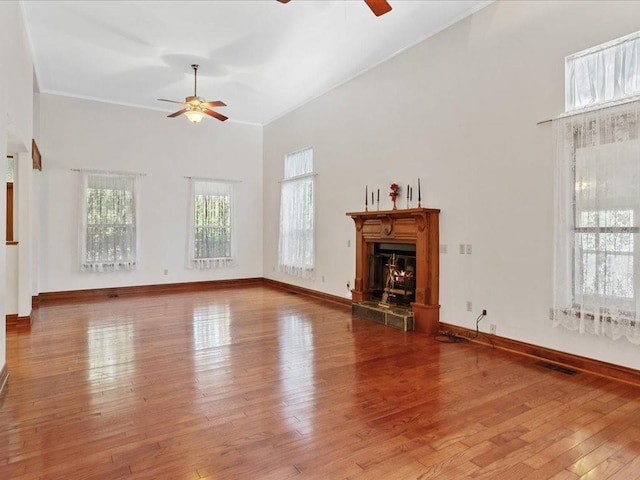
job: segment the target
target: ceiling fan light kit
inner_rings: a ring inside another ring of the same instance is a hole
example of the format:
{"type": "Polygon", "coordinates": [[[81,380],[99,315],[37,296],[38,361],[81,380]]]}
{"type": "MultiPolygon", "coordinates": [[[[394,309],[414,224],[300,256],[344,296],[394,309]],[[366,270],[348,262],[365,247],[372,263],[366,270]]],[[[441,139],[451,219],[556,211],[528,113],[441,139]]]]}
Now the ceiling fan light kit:
{"type": "Polygon", "coordinates": [[[199,123],[202,119],[204,117],[204,113],[201,111],[197,109],[191,109],[193,110],[188,110],[183,114],[193,123],[199,123]]]}
{"type": "Polygon", "coordinates": [[[221,121],[225,121],[229,118],[221,114],[210,109],[210,107],[214,107],[227,106],[223,101],[206,101],[201,97],[197,96],[197,76],[198,64],[192,64],[191,66],[194,71],[194,95],[186,97],[184,102],[164,99],[157,99],[160,101],[183,104],[185,107],[178,111],[168,115],[169,118],[173,118],[184,114],[192,123],[199,123],[204,117],[206,115],[216,118],[221,121]]]}

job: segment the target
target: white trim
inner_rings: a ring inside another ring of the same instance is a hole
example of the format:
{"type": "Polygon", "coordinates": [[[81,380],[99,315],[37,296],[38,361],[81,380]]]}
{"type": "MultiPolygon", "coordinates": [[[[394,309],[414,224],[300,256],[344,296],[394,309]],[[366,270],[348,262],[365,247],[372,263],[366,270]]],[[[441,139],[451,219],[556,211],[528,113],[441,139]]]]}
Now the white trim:
{"type": "Polygon", "coordinates": [[[303,174],[291,177],[285,178],[282,179],[277,182],[279,183],[284,183],[292,181],[294,181],[306,178],[317,176],[318,174],[314,172],[310,172],[310,173],[303,174]]]}
{"type": "Polygon", "coordinates": [[[551,121],[556,121],[562,119],[598,111],[627,104],[631,104],[635,102],[640,102],[640,94],[635,96],[600,104],[596,106],[585,107],[581,109],[565,113],[555,118],[551,119],[551,121]]]}
{"type": "Polygon", "coordinates": [[[627,35],[593,47],[591,47],[585,50],[569,55],[565,56],[565,65],[566,61],[578,58],[598,52],[615,46],[626,42],[633,39],[640,38],[640,31],[638,31],[627,35]]]}
{"type": "Polygon", "coordinates": [[[71,168],[70,170],[88,174],[109,175],[137,176],[145,176],[148,174],[144,173],[124,171],[111,171],[105,170],[89,169],[85,169],[71,168]]]}
{"type": "Polygon", "coordinates": [[[241,183],[244,181],[240,180],[228,179],[216,178],[202,177],[188,176],[184,176],[185,180],[186,179],[197,181],[217,182],[224,183],[241,183]]]}

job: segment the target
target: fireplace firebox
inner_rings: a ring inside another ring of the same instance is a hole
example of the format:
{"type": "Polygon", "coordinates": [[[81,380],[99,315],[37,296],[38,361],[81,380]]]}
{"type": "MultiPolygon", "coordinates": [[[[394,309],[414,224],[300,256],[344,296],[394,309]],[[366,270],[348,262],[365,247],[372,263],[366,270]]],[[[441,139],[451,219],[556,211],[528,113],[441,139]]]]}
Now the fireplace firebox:
{"type": "Polygon", "coordinates": [[[432,334],[437,332],[439,327],[439,209],[411,208],[398,210],[354,212],[346,214],[354,220],[356,231],[356,274],[352,296],[354,307],[373,303],[391,306],[410,307],[412,329],[407,327],[407,321],[404,328],[432,334]],[[385,302],[384,293],[389,294],[385,302]]]}
{"type": "Polygon", "coordinates": [[[416,249],[414,244],[374,243],[374,254],[369,256],[369,283],[368,287],[372,294],[372,299],[380,301],[390,305],[403,305],[408,307],[415,299],[416,257],[416,249]]]}

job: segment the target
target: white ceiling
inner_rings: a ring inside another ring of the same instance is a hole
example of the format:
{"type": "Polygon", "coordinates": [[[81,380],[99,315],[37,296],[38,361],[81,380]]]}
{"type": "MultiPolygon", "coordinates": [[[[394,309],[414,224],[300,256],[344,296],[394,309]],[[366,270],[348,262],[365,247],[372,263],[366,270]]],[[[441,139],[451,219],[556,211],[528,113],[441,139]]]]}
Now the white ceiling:
{"type": "Polygon", "coordinates": [[[175,1],[36,1],[21,1],[32,45],[37,79],[40,91],[173,112],[181,106],[157,101],[159,97],[181,101],[193,93],[193,75],[190,64],[198,64],[198,95],[208,100],[223,100],[228,106],[216,109],[232,120],[263,125],[430,36],[490,3],[486,0],[445,1],[389,0],[394,10],[377,18],[362,0],[295,0],[285,5],[273,0],[175,1]]]}

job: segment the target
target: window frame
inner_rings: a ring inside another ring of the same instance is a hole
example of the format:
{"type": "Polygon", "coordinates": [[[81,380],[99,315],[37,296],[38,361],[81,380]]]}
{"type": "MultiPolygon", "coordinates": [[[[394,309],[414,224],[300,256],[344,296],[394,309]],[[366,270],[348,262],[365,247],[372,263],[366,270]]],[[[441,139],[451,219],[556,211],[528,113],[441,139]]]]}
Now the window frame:
{"type": "MultiPolygon", "coordinates": [[[[640,227],[626,226],[601,226],[579,227],[574,220],[573,266],[574,264],[573,287],[574,307],[579,304],[574,300],[578,295],[587,301],[582,303],[591,304],[599,304],[599,300],[606,299],[613,306],[630,314],[634,313],[636,301],[640,292],[640,247],[637,240],[640,227]],[[599,267],[601,265],[609,266],[610,260],[598,261],[604,255],[608,256],[613,255],[618,257],[631,256],[633,261],[632,297],[624,297],[600,292],[590,293],[586,291],[583,272],[586,260],[584,255],[589,252],[594,254],[596,261],[594,269],[595,285],[599,285],[599,278],[602,274],[599,267]],[[596,238],[595,243],[600,244],[600,235],[615,234],[630,234],[633,245],[631,252],[619,250],[609,250],[600,248],[587,249],[578,247],[584,243],[577,238],[584,234],[594,234],[596,238]]],[[[634,219],[640,212],[640,207],[635,207],[600,210],[589,210],[575,211],[577,220],[577,215],[582,212],[593,211],[596,215],[615,210],[626,210],[631,212],[634,219]]]]}

